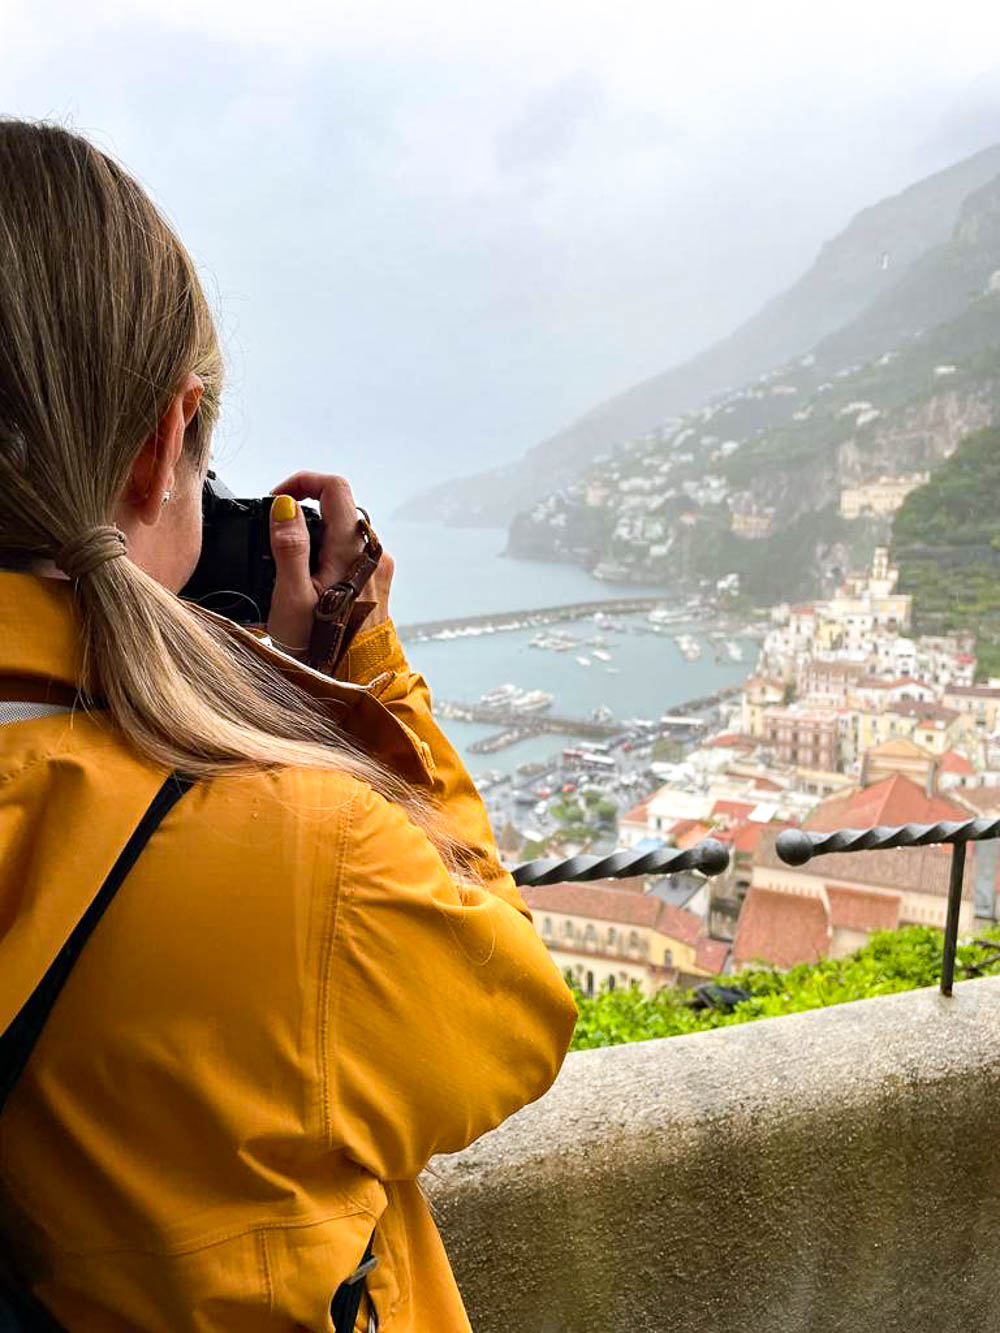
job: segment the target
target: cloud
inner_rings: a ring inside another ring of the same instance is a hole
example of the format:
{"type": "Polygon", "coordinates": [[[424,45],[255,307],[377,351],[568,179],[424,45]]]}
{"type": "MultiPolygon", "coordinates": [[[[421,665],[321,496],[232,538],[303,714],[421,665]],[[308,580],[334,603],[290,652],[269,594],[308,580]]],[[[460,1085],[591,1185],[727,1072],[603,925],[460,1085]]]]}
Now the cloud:
{"type": "Polygon", "coordinates": [[[1000,130],[994,111],[1000,13],[960,0],[947,13],[894,0],[878,6],[847,0],[835,10],[788,3],[673,5],[644,0],[611,6],[604,0],[382,0],[317,6],[313,0],[94,0],[85,7],[54,0],[9,0],[0,10],[6,112],[67,117],[132,168],[170,215],[216,294],[232,372],[221,444],[247,488],[264,488],[300,459],[359,473],[359,492],[391,502],[423,482],[517,454],[602,398],[679,360],[730,328],[810,262],[815,251],[855,210],[990,141],[1000,130]]]}
{"type": "Polygon", "coordinates": [[[495,158],[499,172],[516,174],[563,159],[576,144],[588,125],[600,119],[607,109],[600,81],[591,73],[581,72],[556,83],[530,98],[517,116],[498,131],[495,140],[495,158]]]}

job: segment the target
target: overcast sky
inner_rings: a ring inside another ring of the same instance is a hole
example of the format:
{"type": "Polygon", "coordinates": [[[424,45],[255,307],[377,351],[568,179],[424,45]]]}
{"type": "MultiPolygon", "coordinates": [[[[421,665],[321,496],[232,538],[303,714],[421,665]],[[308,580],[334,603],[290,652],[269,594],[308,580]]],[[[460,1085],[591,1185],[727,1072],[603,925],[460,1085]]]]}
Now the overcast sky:
{"type": "Polygon", "coordinates": [[[665,0],[383,0],[259,3],[255,0],[88,0],[88,4],[0,0],[3,112],[66,122],[121,159],[152,192],[196,258],[219,316],[230,376],[218,451],[237,490],[265,490],[296,466],[346,472],[360,500],[378,513],[427,483],[513,457],[600,401],[721,337],[808,266],[820,244],[862,207],[1000,138],[1000,8],[982,3],[709,3],[676,5],[665,0]]]}

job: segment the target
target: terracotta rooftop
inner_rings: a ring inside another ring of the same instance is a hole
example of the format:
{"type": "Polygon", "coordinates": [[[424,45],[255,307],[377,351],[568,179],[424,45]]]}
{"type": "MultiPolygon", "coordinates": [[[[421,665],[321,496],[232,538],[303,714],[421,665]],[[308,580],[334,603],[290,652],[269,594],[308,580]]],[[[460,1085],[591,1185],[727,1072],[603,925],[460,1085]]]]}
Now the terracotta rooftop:
{"type": "Polygon", "coordinates": [[[932,761],[933,757],[928,750],[905,737],[894,737],[879,744],[866,751],[867,755],[883,758],[914,758],[932,761]]]}
{"type": "MultiPolygon", "coordinates": [[[[733,852],[747,854],[753,854],[757,850],[763,834],[768,826],[763,824],[749,822],[742,825],[735,830],[732,839],[733,852]]],[[[786,827],[786,824],[772,825],[772,829],[786,827]]]]}
{"type": "Polygon", "coordinates": [[[641,802],[621,817],[619,822],[626,822],[647,825],[649,798],[645,801],[641,802]]]}
{"type": "Polygon", "coordinates": [[[824,903],[818,898],[779,892],[753,885],[749,890],[740,914],[733,948],[734,960],[738,966],[760,960],[780,968],[788,968],[800,962],[813,962],[828,953],[831,933],[824,903]]]}
{"type": "Polygon", "coordinates": [[[971,807],[973,813],[992,814],[1000,814],[1000,785],[984,785],[962,788],[961,795],[963,803],[971,807]]]}
{"type": "Polygon", "coordinates": [[[687,850],[693,847],[706,838],[712,835],[713,831],[712,826],[696,821],[682,821],[691,825],[682,832],[678,833],[675,827],[671,834],[675,846],[681,850],[687,850]]]}
{"type": "Polygon", "coordinates": [[[831,922],[832,926],[865,931],[894,929],[898,926],[902,895],[897,892],[881,892],[874,890],[850,889],[827,884],[826,889],[830,906],[831,922]]]}
{"type": "Polygon", "coordinates": [[[756,674],[747,678],[744,682],[744,689],[757,685],[773,687],[783,692],[785,687],[784,682],[772,676],[756,674]]]}
{"type": "Polygon", "coordinates": [[[734,800],[721,799],[716,801],[710,813],[710,817],[717,817],[724,816],[733,820],[746,820],[755,808],[754,803],[734,800]]]}
{"type": "Polygon", "coordinates": [[[588,884],[567,883],[542,886],[526,886],[521,890],[526,903],[533,912],[545,912],[603,920],[632,927],[646,927],[685,943],[694,944],[702,931],[702,920],[692,912],[669,905],[655,895],[588,884]]]}
{"type": "Polygon", "coordinates": [[[894,774],[872,785],[824,800],[803,825],[811,831],[830,831],[840,828],[862,828],[875,825],[898,825],[908,823],[928,823],[967,818],[967,812],[955,802],[940,796],[928,796],[922,786],[903,774],[894,774]]]}
{"type": "Polygon", "coordinates": [[[700,748],[711,748],[715,747],[722,748],[755,749],[759,743],[756,739],[737,733],[727,733],[712,738],[704,742],[700,748]]]}
{"type": "Polygon", "coordinates": [[[675,840],[680,837],[684,837],[696,828],[705,827],[696,819],[685,818],[677,821],[667,830],[667,836],[675,840]]]}
{"type": "Polygon", "coordinates": [[[697,967],[717,975],[722,972],[732,947],[726,942],[703,936],[697,941],[695,953],[695,962],[697,967]]]}
{"type": "Polygon", "coordinates": [[[923,724],[930,722],[939,727],[943,727],[955,721],[960,716],[957,711],[936,703],[904,700],[891,705],[887,711],[900,716],[915,717],[923,724]]]}
{"type": "Polygon", "coordinates": [[[939,767],[942,772],[952,773],[967,776],[974,775],[977,770],[970,760],[964,755],[955,751],[947,751],[939,757],[939,767]]]}
{"type": "Polygon", "coordinates": [[[964,697],[978,697],[996,699],[1000,699],[1000,688],[981,685],[971,686],[947,686],[944,692],[948,695],[964,697]]]}

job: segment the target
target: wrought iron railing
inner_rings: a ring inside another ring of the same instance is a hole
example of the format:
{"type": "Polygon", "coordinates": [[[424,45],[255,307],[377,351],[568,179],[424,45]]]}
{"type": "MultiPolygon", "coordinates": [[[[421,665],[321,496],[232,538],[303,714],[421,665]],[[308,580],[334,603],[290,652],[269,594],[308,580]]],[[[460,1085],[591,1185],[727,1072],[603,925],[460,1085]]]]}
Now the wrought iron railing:
{"type": "Polygon", "coordinates": [[[562,859],[537,859],[521,864],[512,872],[515,883],[521,886],[538,886],[574,881],[587,881],[658,874],[665,875],[694,869],[707,876],[715,876],[724,872],[729,864],[729,851],[720,841],[709,838],[686,850],[664,847],[641,852],[621,850],[603,856],[580,854],[562,859]]]}
{"type": "Polygon", "coordinates": [[[952,851],[942,960],[941,993],[945,996],[952,996],[958,931],[966,863],[966,845],[970,842],[1000,838],[1000,819],[975,818],[965,821],[943,821],[932,824],[910,824],[899,826],[878,826],[866,829],[843,829],[830,832],[814,832],[802,829],[788,829],[779,834],[775,845],[778,855],[787,865],[803,866],[815,856],[869,850],[876,851],[937,845],[952,845],[952,851]]]}

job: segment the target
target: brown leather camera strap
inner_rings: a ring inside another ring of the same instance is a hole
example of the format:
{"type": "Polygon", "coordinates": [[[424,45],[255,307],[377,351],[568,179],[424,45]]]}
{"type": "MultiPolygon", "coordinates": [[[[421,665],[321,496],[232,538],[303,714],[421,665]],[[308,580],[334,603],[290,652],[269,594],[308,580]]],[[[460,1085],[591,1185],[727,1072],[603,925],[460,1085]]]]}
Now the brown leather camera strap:
{"type": "Polygon", "coordinates": [[[382,546],[371,526],[367,513],[359,508],[362,517],[357,526],[364,543],[363,550],[342,579],[322,592],[315,608],[312,632],[306,661],[309,666],[328,675],[332,675],[344,653],[366,617],[375,606],[374,602],[357,600],[377,567],[382,554],[382,546]]]}

